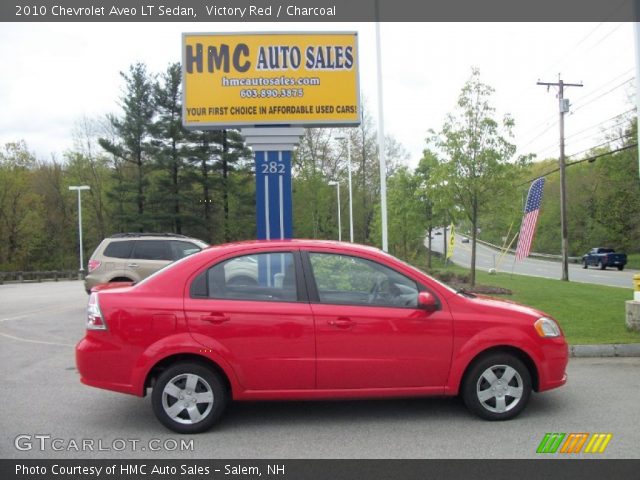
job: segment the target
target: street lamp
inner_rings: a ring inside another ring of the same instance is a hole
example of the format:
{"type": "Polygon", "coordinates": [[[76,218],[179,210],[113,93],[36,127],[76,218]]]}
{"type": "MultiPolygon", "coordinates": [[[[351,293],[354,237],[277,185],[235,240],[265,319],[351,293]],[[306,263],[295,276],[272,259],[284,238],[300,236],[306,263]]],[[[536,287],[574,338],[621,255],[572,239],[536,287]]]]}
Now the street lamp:
{"type": "Polygon", "coordinates": [[[337,181],[330,181],[329,180],[328,185],[333,186],[337,186],[337,193],[338,215],[338,231],[339,241],[342,241],[341,236],[341,214],[340,193],[340,183],[337,181]]]}
{"type": "Polygon", "coordinates": [[[350,242],[353,243],[354,241],[353,224],[353,213],[352,190],[352,183],[351,160],[351,142],[349,136],[335,136],[334,139],[339,140],[346,140],[347,142],[348,171],[348,180],[349,202],[349,214],[350,242]]]}
{"type": "Polygon", "coordinates": [[[78,221],[79,243],[79,257],[80,261],[79,276],[80,280],[83,276],[84,271],[83,264],[83,251],[82,228],[82,220],[81,197],[81,191],[86,190],[90,190],[90,186],[83,185],[81,186],[69,186],[69,190],[73,190],[77,191],[78,205],[78,221]]]}

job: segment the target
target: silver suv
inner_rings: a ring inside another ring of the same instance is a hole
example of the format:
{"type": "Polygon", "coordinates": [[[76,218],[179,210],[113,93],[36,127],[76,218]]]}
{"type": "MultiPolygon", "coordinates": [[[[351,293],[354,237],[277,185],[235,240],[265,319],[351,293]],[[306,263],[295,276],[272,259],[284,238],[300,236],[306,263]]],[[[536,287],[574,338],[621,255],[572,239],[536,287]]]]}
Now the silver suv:
{"type": "Polygon", "coordinates": [[[104,239],[98,246],[88,262],[88,274],[85,279],[85,290],[89,293],[94,286],[112,282],[138,282],[172,262],[206,248],[208,244],[200,240],[176,234],[138,233],[120,233],[104,239]]]}

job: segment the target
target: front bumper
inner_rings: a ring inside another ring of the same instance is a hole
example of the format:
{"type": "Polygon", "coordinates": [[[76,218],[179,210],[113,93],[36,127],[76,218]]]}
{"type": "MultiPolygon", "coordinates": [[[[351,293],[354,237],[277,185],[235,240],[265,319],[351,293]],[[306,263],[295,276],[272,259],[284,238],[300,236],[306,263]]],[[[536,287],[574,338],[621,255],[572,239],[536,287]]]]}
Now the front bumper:
{"type": "Polygon", "coordinates": [[[566,368],[569,360],[569,348],[564,337],[553,339],[547,339],[542,348],[544,360],[539,366],[539,374],[538,391],[540,392],[557,388],[565,384],[567,380],[566,368]]]}

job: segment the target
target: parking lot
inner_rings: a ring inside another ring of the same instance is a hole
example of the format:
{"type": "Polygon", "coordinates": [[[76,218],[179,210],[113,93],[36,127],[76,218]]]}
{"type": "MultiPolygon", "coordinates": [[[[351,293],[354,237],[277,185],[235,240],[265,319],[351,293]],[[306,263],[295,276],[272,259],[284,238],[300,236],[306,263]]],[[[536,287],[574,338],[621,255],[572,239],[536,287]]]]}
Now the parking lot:
{"type": "Polygon", "coordinates": [[[458,399],[413,399],[331,402],[265,402],[233,404],[218,427],[205,434],[181,437],[163,428],[152,414],[149,398],[142,399],[87,387],[81,384],[75,368],[74,346],[84,333],[84,314],[87,297],[79,281],[0,285],[0,367],[2,374],[3,410],[0,420],[2,458],[319,458],[532,458],[546,432],[569,432],[612,433],[613,437],[605,453],[598,455],[605,458],[637,458],[640,434],[635,421],[640,400],[640,358],[572,359],[569,366],[569,383],[563,388],[533,397],[527,410],[515,420],[501,423],[486,422],[471,415],[458,399]],[[194,441],[184,449],[179,444],[181,439],[194,441]],[[84,439],[87,453],[78,453],[84,439]]]}

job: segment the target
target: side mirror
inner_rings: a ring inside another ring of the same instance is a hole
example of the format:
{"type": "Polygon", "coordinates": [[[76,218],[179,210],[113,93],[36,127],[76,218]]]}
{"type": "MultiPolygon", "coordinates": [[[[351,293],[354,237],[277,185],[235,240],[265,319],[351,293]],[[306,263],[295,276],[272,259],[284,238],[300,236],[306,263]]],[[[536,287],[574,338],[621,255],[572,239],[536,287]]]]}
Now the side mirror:
{"type": "Polygon", "coordinates": [[[434,311],[438,310],[439,305],[437,299],[429,292],[424,291],[418,293],[418,307],[426,311],[434,311]]]}

